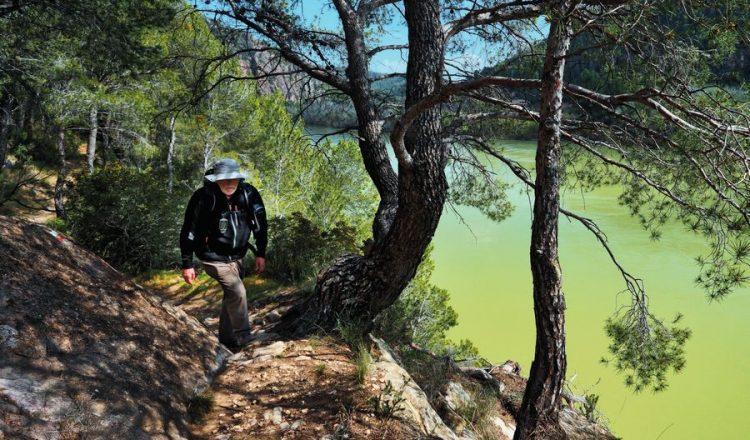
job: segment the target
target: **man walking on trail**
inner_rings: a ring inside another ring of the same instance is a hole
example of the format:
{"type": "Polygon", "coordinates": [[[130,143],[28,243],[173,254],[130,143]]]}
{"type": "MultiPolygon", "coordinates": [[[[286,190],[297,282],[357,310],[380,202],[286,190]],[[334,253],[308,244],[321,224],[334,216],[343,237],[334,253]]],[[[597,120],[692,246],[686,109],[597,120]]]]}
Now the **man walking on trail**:
{"type": "Polygon", "coordinates": [[[229,159],[222,159],[215,162],[205,175],[205,185],[193,194],[188,204],[180,236],[183,279],[191,285],[196,277],[193,261],[193,252],[200,259],[206,272],[220,283],[224,292],[219,327],[219,341],[229,348],[239,348],[251,341],[246,292],[242,279],[244,275],[242,260],[250,246],[248,242],[251,232],[254,236],[257,248],[252,250],[255,254],[255,271],[260,274],[265,268],[265,253],[267,245],[267,223],[264,205],[257,189],[244,181],[247,177],[240,169],[236,161],[229,159]]]}

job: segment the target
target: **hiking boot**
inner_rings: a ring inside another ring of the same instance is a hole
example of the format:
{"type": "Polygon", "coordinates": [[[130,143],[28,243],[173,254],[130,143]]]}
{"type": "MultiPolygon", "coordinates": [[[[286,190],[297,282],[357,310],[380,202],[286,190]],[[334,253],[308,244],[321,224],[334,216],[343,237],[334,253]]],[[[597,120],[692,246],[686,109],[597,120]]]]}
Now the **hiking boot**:
{"type": "Polygon", "coordinates": [[[239,336],[236,338],[238,347],[241,348],[245,347],[255,339],[255,336],[251,334],[249,332],[239,336]]]}

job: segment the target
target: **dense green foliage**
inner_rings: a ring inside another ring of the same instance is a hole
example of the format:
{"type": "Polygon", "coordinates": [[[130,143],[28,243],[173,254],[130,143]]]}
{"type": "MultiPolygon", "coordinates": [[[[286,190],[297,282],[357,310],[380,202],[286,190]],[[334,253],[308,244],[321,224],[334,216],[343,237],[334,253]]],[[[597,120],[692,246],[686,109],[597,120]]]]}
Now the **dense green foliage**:
{"type": "Polygon", "coordinates": [[[134,274],[150,269],[168,267],[174,265],[176,242],[182,218],[182,211],[164,202],[173,197],[185,201],[189,195],[185,190],[169,194],[162,178],[148,170],[139,171],[133,168],[113,165],[98,169],[91,175],[81,176],[70,196],[71,209],[69,219],[70,230],[76,241],[104,258],[116,267],[134,274]]]}
{"type": "Polygon", "coordinates": [[[74,2],[65,8],[43,2],[0,17],[8,38],[0,42],[0,97],[13,104],[10,123],[0,125],[8,135],[0,139],[15,167],[2,171],[2,205],[17,195],[16,185],[41,187],[39,178],[25,168],[34,161],[37,168],[78,169],[82,164],[82,147],[90,143],[89,133],[96,133],[95,172],[90,176],[78,171],[71,178],[59,173],[71,190],[68,222],[58,221],[56,227],[69,228],[75,239],[129,272],[174,266],[178,260],[177,238],[189,192],[201,185],[204,171],[217,157],[234,157],[250,174],[249,182],[260,190],[272,222],[272,254],[291,257],[269,267],[283,279],[298,280],[314,277],[317,270],[341,252],[352,252],[369,232],[369,218],[377,198],[360,160],[355,142],[312,144],[290,117],[281,94],[260,95],[253,81],[223,81],[228,76],[243,76],[239,61],[231,60],[216,66],[206,62],[227,52],[227,48],[213,35],[204,17],[186,5],[165,0],[155,0],[136,6],[121,0],[89,17],[100,5],[96,2],[74,2]],[[95,34],[97,19],[110,19],[113,34],[95,34]],[[61,156],[55,145],[59,131],[65,134],[65,157],[61,156]],[[297,259],[302,242],[306,258],[297,259]],[[96,113],[95,125],[91,126],[90,112],[96,113]]]}
{"type": "Polygon", "coordinates": [[[356,232],[353,228],[342,223],[335,225],[329,229],[325,229],[306,218],[300,213],[294,213],[288,217],[276,217],[270,223],[269,228],[271,233],[269,250],[267,257],[268,264],[267,269],[270,276],[282,281],[296,283],[315,278],[318,272],[338,256],[348,253],[356,252],[358,245],[356,232]]]}

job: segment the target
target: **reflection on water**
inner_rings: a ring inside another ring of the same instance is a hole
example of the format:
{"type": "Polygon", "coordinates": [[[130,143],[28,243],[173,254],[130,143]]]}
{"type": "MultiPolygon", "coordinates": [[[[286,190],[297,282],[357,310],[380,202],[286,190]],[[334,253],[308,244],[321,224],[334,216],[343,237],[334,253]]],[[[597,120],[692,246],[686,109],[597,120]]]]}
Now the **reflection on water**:
{"type": "MultiPolygon", "coordinates": [[[[622,291],[624,284],[605,251],[584,227],[560,217],[560,255],[567,306],[568,377],[576,394],[595,393],[600,395],[599,405],[615,434],[626,439],[744,439],[750,431],[750,420],[745,414],[750,408],[750,379],[747,373],[750,366],[750,321],[745,318],[750,309],[750,289],[739,290],[721,302],[709,303],[704,293],[693,284],[698,269],[692,260],[704,249],[703,241],[676,225],[665,229],[661,240],[655,243],[616,201],[617,188],[606,188],[582,195],[572,190],[564,194],[563,206],[594,219],[609,237],[612,249],[629,272],[644,279],[653,311],[660,317],[671,319],[678,311],[685,315],[683,323],[694,331],[687,345],[687,366],[683,372],[670,378],[668,391],[655,395],[648,392],[636,395],[624,387],[622,377],[598,362],[606,353],[608,343],[603,330],[604,320],[629,299],[622,291]]],[[[524,374],[528,374],[534,350],[534,333],[531,282],[528,253],[531,222],[531,200],[518,183],[508,196],[516,207],[512,217],[501,223],[493,223],[473,208],[458,208],[465,224],[446,208],[435,238],[433,283],[450,291],[453,306],[459,314],[459,326],[450,334],[454,339],[467,338],[475,342],[483,356],[496,363],[511,359],[521,362],[524,374]]],[[[504,143],[507,155],[527,165],[533,164],[534,144],[527,142],[504,143]]],[[[495,167],[510,183],[515,179],[498,163],[495,167]]]]}

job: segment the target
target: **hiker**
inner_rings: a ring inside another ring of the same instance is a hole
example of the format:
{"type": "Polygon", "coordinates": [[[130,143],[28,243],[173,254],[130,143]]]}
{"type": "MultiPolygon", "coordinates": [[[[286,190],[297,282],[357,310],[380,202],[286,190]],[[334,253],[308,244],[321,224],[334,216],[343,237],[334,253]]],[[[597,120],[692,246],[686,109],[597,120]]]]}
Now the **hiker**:
{"type": "Polygon", "coordinates": [[[192,284],[196,277],[193,261],[193,252],[201,260],[205,271],[221,285],[224,293],[219,325],[219,341],[230,349],[240,348],[251,340],[246,293],[242,280],[244,273],[243,258],[250,247],[255,255],[255,273],[262,273],[265,268],[265,253],[267,245],[267,223],[264,205],[257,189],[243,180],[247,178],[235,160],[221,159],[216,161],[206,173],[203,187],[194,192],[188,204],[180,236],[180,243],[182,263],[182,275],[187,284],[192,284]],[[257,248],[252,248],[248,241],[252,231],[257,248]]]}

